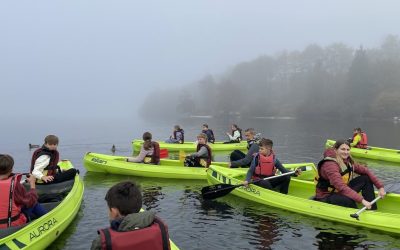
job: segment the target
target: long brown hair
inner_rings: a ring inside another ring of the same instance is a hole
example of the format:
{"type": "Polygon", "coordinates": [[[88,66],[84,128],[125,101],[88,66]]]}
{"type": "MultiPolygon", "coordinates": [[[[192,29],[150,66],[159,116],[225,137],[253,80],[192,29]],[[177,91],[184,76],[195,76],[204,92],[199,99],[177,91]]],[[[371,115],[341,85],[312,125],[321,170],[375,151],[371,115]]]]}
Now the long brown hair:
{"type": "MultiPolygon", "coordinates": [[[[345,144],[351,148],[350,143],[346,140],[337,140],[333,146],[334,149],[337,150],[339,149],[341,145],[345,144]]],[[[336,157],[335,157],[340,166],[341,167],[345,167],[346,165],[341,157],[337,154],[336,153],[336,157]]],[[[351,164],[355,163],[354,162],[354,161],[349,154],[349,158],[348,159],[351,164]]]]}

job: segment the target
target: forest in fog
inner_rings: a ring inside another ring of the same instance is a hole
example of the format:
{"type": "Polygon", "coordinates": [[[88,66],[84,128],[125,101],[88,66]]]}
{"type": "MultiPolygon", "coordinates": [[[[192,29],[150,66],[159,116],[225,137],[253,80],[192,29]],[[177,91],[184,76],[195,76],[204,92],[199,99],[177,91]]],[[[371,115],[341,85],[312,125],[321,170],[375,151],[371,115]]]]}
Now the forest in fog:
{"type": "MultiPolygon", "coordinates": [[[[192,115],[204,115],[216,117],[239,115],[243,118],[252,117],[279,116],[285,116],[308,119],[389,119],[395,116],[400,116],[400,40],[398,36],[388,35],[377,48],[366,48],[361,45],[355,49],[341,43],[334,43],[325,47],[312,43],[301,51],[282,51],[274,55],[262,55],[250,61],[240,63],[220,75],[208,75],[193,83],[189,83],[185,86],[160,89],[155,90],[147,96],[140,109],[140,113],[143,118],[150,121],[162,119],[170,120],[188,117],[192,115]]],[[[169,82],[163,86],[170,86],[169,82]]]]}

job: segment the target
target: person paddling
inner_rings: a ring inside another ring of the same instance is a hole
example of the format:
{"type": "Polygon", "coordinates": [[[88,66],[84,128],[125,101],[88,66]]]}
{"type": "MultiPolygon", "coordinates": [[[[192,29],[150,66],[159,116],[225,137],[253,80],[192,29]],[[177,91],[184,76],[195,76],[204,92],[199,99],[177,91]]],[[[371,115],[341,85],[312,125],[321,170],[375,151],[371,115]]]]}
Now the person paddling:
{"type": "Polygon", "coordinates": [[[378,193],[382,198],[386,194],[383,183],[367,168],[364,166],[355,162],[350,155],[350,145],[348,141],[338,139],[332,148],[325,150],[323,159],[318,164],[318,173],[319,177],[315,178],[317,182],[315,200],[345,207],[357,208],[357,203],[361,203],[368,209],[377,210],[377,204],[375,203],[371,205],[371,201],[375,199],[374,186],[378,187],[378,193]]]}
{"type": "MultiPolygon", "coordinates": [[[[273,141],[269,139],[262,138],[259,143],[259,153],[256,154],[253,159],[250,167],[246,175],[246,179],[243,183],[246,187],[250,181],[256,181],[254,184],[261,187],[268,189],[278,189],[280,193],[287,194],[288,192],[290,181],[290,175],[287,175],[268,180],[264,180],[258,181],[256,180],[265,179],[263,178],[274,176],[278,169],[281,173],[285,173],[289,172],[280,162],[276,157],[272,149],[273,145],[273,141]]],[[[297,168],[295,175],[299,175],[301,172],[301,170],[297,168]]]]}

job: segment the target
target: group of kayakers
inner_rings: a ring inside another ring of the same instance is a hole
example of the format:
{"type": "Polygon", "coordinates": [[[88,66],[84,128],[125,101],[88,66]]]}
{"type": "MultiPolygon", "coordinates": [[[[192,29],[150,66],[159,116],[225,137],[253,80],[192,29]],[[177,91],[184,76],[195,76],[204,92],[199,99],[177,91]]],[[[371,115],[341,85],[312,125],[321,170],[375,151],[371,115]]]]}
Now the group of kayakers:
{"type": "MultiPolygon", "coordinates": [[[[33,152],[29,177],[26,179],[29,184],[29,192],[21,183],[22,175],[13,173],[14,160],[12,156],[5,154],[0,154],[0,189],[2,193],[0,197],[0,229],[12,227],[22,226],[32,220],[44,215],[48,212],[38,201],[39,197],[36,189],[37,185],[45,185],[44,187],[51,190],[54,183],[60,183],[74,178],[77,172],[74,168],[63,170],[58,167],[59,155],[57,148],[59,141],[58,137],[54,135],[47,135],[42,146],[33,152]]],[[[93,241],[91,249],[170,249],[168,230],[166,224],[151,211],[139,212],[142,207],[142,198],[141,191],[135,183],[130,181],[125,181],[117,184],[110,188],[105,197],[109,211],[110,227],[99,230],[99,237],[93,241]]],[[[158,163],[159,159],[155,156],[160,153],[156,143],[147,143],[152,140],[150,132],[143,135],[145,142],[144,148],[154,156],[149,158],[149,163],[158,163]]],[[[128,159],[132,162],[136,159],[128,159]]]]}
{"type": "MultiPolygon", "coordinates": [[[[236,124],[232,124],[231,126],[231,130],[230,132],[226,132],[227,137],[228,136],[229,140],[223,143],[239,143],[243,140],[242,133],[242,129],[237,126],[236,124]]],[[[184,139],[184,131],[181,127],[180,125],[175,125],[171,136],[166,141],[165,139],[165,143],[178,143],[183,144],[185,140],[184,139]]],[[[213,130],[209,128],[208,124],[203,124],[201,133],[204,133],[207,137],[207,142],[209,143],[213,143],[215,142],[215,138],[213,130]]]]}
{"type": "MultiPolygon", "coordinates": [[[[27,179],[31,188],[28,192],[20,182],[21,174],[13,174],[14,159],[9,155],[0,154],[0,190],[11,190],[2,194],[0,201],[0,228],[23,225],[33,218],[40,217],[47,212],[38,201],[38,195],[36,191],[36,185],[47,185],[51,189],[51,184],[73,179],[77,173],[77,169],[61,170],[57,165],[60,156],[57,148],[59,141],[58,136],[50,135],[45,138],[43,146],[34,151],[32,157],[30,175],[27,179]]],[[[318,164],[318,175],[316,179],[316,190],[314,200],[341,206],[356,208],[357,203],[361,203],[369,209],[377,209],[377,205],[370,202],[375,198],[374,185],[378,190],[378,195],[384,197],[386,193],[382,182],[367,168],[355,162],[350,155],[350,147],[367,148],[367,135],[359,128],[355,128],[352,140],[337,140],[333,147],[325,150],[323,158],[318,164]]],[[[110,227],[99,231],[99,237],[92,242],[92,249],[101,249],[114,248],[129,249],[133,247],[144,249],[169,249],[169,244],[167,227],[162,220],[156,217],[154,212],[148,211],[139,213],[142,206],[142,198],[140,190],[134,182],[126,181],[117,184],[110,188],[105,197],[109,209],[110,227]]],[[[247,186],[251,183],[267,189],[275,190],[283,194],[288,194],[291,177],[291,173],[276,178],[268,179],[276,175],[277,170],[282,174],[290,172],[280,163],[273,150],[273,140],[259,137],[253,128],[247,128],[244,132],[247,144],[247,153],[236,150],[231,153],[228,167],[232,168],[241,167],[249,167],[243,185],[247,186]]],[[[215,142],[214,134],[207,124],[203,124],[201,133],[197,137],[197,143],[196,152],[186,156],[184,165],[192,167],[209,167],[212,159],[212,149],[208,144],[215,142]]],[[[152,140],[151,132],[144,132],[143,137],[143,144],[137,157],[127,157],[127,162],[139,162],[158,165],[160,161],[160,144],[152,140]]],[[[233,123],[231,133],[229,133],[229,143],[241,142],[241,129],[233,123]]],[[[174,133],[169,140],[178,143],[184,142],[184,131],[177,124],[174,128],[174,133]]],[[[297,169],[292,176],[297,176],[301,174],[301,170],[297,169]]]]}
{"type": "MultiPolygon", "coordinates": [[[[350,147],[367,148],[367,134],[359,128],[355,128],[353,137],[348,140],[338,140],[333,147],[325,150],[323,159],[318,164],[318,177],[316,177],[316,187],[315,200],[332,204],[348,207],[356,207],[356,203],[361,203],[369,209],[376,209],[376,204],[369,203],[375,198],[373,185],[379,189],[379,195],[383,197],[385,192],[382,182],[370,171],[366,167],[354,162],[350,155],[350,147]]],[[[287,175],[269,180],[260,180],[274,175],[278,169],[281,173],[289,172],[283,166],[277,158],[272,148],[273,144],[272,140],[265,138],[259,138],[253,128],[248,128],[243,132],[247,142],[247,154],[235,149],[230,155],[230,160],[227,166],[231,168],[244,167],[249,167],[246,180],[242,183],[246,185],[250,182],[262,187],[270,189],[275,189],[287,195],[291,176],[287,175]]],[[[197,137],[197,147],[195,153],[187,155],[185,161],[185,166],[200,167],[207,167],[211,164],[212,154],[211,148],[208,144],[210,138],[215,141],[214,134],[207,124],[203,124],[203,130],[197,137]]],[[[230,139],[229,143],[239,142],[241,137],[242,131],[236,124],[231,124],[232,131],[228,135],[230,139]]],[[[175,126],[174,135],[179,132],[183,135],[183,131],[179,126],[175,126]]],[[[296,170],[294,176],[301,174],[301,170],[296,170]]],[[[141,150],[140,155],[144,155],[141,150]]]]}
{"type": "Polygon", "coordinates": [[[34,151],[32,157],[28,180],[30,188],[28,192],[21,183],[22,174],[13,174],[14,161],[12,156],[5,154],[0,154],[0,189],[2,192],[0,203],[0,228],[4,228],[23,225],[28,221],[46,214],[47,212],[38,201],[38,195],[36,189],[36,185],[48,185],[48,189],[52,189],[50,184],[58,183],[73,179],[77,173],[76,169],[61,170],[58,166],[59,158],[59,153],[57,150],[59,140],[57,136],[53,135],[49,135],[45,137],[43,146],[34,151]],[[2,190],[9,190],[9,192],[5,192],[2,190]]]}

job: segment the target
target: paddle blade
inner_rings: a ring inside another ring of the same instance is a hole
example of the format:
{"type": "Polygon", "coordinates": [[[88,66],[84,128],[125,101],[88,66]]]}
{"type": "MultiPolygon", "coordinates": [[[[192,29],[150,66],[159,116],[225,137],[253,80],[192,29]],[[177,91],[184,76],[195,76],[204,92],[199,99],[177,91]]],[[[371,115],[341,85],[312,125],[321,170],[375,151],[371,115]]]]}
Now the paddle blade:
{"type": "Polygon", "coordinates": [[[215,185],[203,187],[201,191],[203,199],[213,199],[221,197],[226,195],[230,193],[232,190],[241,185],[220,184],[219,184],[215,185]]]}
{"type": "Polygon", "coordinates": [[[160,158],[167,158],[169,156],[168,151],[168,149],[160,149],[160,158]]]}
{"type": "Polygon", "coordinates": [[[352,214],[350,214],[350,217],[354,218],[358,220],[359,220],[359,215],[356,213],[352,214]]]}
{"type": "Polygon", "coordinates": [[[181,150],[179,152],[179,160],[180,162],[184,162],[186,156],[185,151],[181,150]]]}

